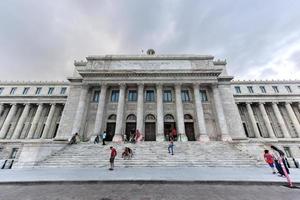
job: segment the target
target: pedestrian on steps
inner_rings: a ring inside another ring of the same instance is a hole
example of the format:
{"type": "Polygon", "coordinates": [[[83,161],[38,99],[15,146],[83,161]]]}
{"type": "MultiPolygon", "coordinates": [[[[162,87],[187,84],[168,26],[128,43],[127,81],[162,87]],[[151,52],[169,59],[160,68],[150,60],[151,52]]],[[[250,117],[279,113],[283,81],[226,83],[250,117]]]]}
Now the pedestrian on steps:
{"type": "Polygon", "coordinates": [[[168,144],[168,149],[169,155],[171,152],[171,155],[174,155],[173,149],[174,145],[173,138],[170,138],[169,145],[168,144]]]}
{"type": "Polygon", "coordinates": [[[269,165],[273,172],[273,174],[277,174],[276,173],[274,165],[274,157],[270,152],[269,154],[269,150],[264,150],[264,158],[267,164],[269,165]]]}
{"type": "Polygon", "coordinates": [[[106,131],[104,131],[102,135],[102,145],[107,145],[105,143],[106,135],[106,131]]]}
{"type": "Polygon", "coordinates": [[[109,170],[113,170],[114,168],[114,162],[116,155],[117,157],[117,153],[116,149],[111,146],[110,148],[111,152],[110,159],[110,166],[109,170]]]}

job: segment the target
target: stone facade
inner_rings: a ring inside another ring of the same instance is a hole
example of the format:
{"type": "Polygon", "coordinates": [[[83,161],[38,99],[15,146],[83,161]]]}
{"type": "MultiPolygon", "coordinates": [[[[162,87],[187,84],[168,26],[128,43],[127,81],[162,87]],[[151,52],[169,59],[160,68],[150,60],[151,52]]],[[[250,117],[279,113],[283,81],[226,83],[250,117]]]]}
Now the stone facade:
{"type": "Polygon", "coordinates": [[[19,159],[19,167],[24,162],[29,161],[33,164],[53,152],[63,148],[64,144],[74,133],[78,133],[83,141],[88,141],[106,130],[110,140],[118,142],[125,139],[133,130],[138,129],[141,133],[145,141],[163,141],[174,127],[179,135],[178,140],[183,142],[197,140],[201,142],[218,141],[245,143],[276,143],[294,157],[300,157],[300,81],[232,81],[233,77],[227,74],[225,61],[215,60],[213,56],[186,55],[107,55],[105,56],[88,56],[85,61],[75,62],[75,68],[73,76],[68,78],[69,82],[4,82],[0,83],[0,143],[2,150],[1,159],[6,159],[11,157],[13,149],[20,149],[15,157],[19,159]],[[27,160],[29,154],[37,155],[27,160]],[[35,152],[41,152],[38,156],[35,152]]]}

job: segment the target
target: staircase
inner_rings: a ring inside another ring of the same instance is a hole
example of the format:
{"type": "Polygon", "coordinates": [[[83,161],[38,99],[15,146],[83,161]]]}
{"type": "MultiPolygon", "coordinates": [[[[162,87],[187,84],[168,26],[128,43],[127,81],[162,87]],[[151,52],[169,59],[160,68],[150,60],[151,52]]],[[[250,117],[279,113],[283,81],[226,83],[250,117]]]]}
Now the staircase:
{"type": "Polygon", "coordinates": [[[64,149],[48,157],[39,163],[34,167],[39,168],[59,167],[63,168],[76,167],[108,167],[109,163],[110,150],[109,148],[112,144],[117,150],[118,154],[115,160],[115,166],[118,167],[195,167],[199,166],[219,167],[233,167],[231,166],[239,167],[258,166],[263,164],[262,161],[249,155],[247,152],[239,150],[233,143],[219,142],[198,143],[200,142],[175,142],[174,151],[174,155],[170,155],[167,150],[168,144],[167,142],[143,142],[136,144],[119,144],[113,143],[102,146],[102,144],[82,143],[74,145],[68,146],[64,149]],[[126,146],[132,149],[134,153],[133,158],[129,160],[122,160],[121,155],[125,146],[126,146]]]}

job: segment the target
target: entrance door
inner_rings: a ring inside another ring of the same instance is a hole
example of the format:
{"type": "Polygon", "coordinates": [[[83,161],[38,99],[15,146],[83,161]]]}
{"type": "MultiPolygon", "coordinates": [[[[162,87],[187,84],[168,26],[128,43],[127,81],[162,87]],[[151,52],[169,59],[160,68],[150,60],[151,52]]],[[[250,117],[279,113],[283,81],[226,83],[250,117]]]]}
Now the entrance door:
{"type": "Polygon", "coordinates": [[[115,131],[116,123],[107,123],[107,127],[106,131],[107,135],[106,137],[106,141],[112,141],[112,140],[114,136],[115,131]]]}
{"type": "Polygon", "coordinates": [[[192,122],[186,122],[185,125],[185,129],[186,135],[188,139],[188,141],[195,141],[194,127],[194,123],[192,122]]]}
{"type": "Polygon", "coordinates": [[[170,136],[168,135],[172,132],[173,128],[176,128],[176,126],[175,122],[165,122],[164,125],[164,133],[166,140],[168,140],[170,139],[166,136],[170,136]]]}
{"type": "Polygon", "coordinates": [[[156,141],[156,129],[155,122],[146,122],[145,125],[145,141],[156,141]]]}
{"type": "Polygon", "coordinates": [[[136,129],[136,123],[134,122],[127,122],[126,125],[126,133],[125,131],[127,141],[129,141],[130,137],[130,134],[134,134],[134,133],[136,129]]]}

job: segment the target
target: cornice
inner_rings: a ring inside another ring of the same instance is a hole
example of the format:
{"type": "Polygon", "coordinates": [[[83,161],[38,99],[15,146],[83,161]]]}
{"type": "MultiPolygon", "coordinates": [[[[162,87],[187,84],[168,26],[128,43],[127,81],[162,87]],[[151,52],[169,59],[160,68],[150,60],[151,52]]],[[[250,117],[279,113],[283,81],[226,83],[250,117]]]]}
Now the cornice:
{"type": "Polygon", "coordinates": [[[0,81],[0,85],[4,85],[2,86],[9,85],[40,85],[38,86],[43,85],[61,85],[68,86],[69,84],[68,82],[64,81],[0,81]]]}
{"type": "Polygon", "coordinates": [[[300,80],[296,80],[298,79],[294,80],[232,80],[231,83],[234,84],[290,84],[288,83],[293,84],[300,84],[300,80]]]}
{"type": "Polygon", "coordinates": [[[163,55],[147,55],[144,54],[140,55],[93,55],[86,57],[87,62],[88,61],[101,60],[213,60],[214,58],[214,56],[210,55],[197,55],[191,54],[163,55]]]}

